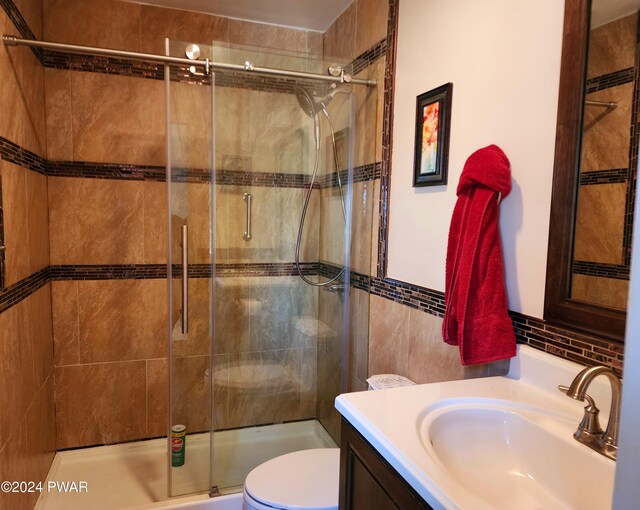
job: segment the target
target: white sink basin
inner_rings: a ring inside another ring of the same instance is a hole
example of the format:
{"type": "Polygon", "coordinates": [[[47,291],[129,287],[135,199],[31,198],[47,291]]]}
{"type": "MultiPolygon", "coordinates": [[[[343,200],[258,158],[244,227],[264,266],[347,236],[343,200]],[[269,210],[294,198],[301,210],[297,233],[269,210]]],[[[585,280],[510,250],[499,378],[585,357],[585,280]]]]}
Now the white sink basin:
{"type": "Polygon", "coordinates": [[[565,420],[558,416],[550,416],[546,411],[514,407],[508,402],[469,402],[461,405],[453,402],[448,406],[446,400],[420,420],[421,439],[426,452],[462,485],[496,509],[535,509],[564,508],[601,510],[610,507],[614,480],[614,463],[574,441],[572,437],[553,433],[553,420],[565,420]]]}
{"type": "MultiPolygon", "coordinates": [[[[557,390],[558,384],[568,385],[583,366],[519,345],[518,358],[512,361],[509,376],[438,383],[340,395],[336,400],[336,408],[434,509],[487,510],[491,509],[544,510],[605,510],[611,508],[614,481],[615,463],[574,440],[573,435],[582,417],[584,404],[566,397],[557,390]]],[[[603,378],[597,378],[588,389],[600,409],[607,410],[610,404],[610,384],[603,378]]],[[[607,414],[605,410],[601,414],[601,425],[606,426],[607,414]]]]}

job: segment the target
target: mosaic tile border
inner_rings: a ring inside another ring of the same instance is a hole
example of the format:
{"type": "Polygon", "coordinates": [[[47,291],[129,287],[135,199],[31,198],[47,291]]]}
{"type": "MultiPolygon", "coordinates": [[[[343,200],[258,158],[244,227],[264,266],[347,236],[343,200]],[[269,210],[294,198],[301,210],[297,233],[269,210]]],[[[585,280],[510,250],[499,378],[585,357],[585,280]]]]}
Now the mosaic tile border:
{"type": "Polygon", "coordinates": [[[310,176],[306,174],[296,173],[260,172],[256,172],[229,170],[218,170],[216,173],[216,184],[222,185],[272,187],[287,188],[308,188],[311,182],[310,176]]]}
{"type": "MultiPolygon", "coordinates": [[[[369,275],[355,271],[352,269],[349,270],[350,282],[350,287],[352,287],[369,293],[371,289],[371,278],[369,275]]],[[[318,275],[324,278],[332,278],[338,275],[342,268],[342,267],[327,261],[320,261],[318,264],[318,275]]]]}
{"type": "Polygon", "coordinates": [[[614,169],[583,172],[580,176],[580,186],[596,185],[601,184],[627,183],[629,176],[629,168],[622,168],[620,169],[614,169]]]}
{"type": "Polygon", "coordinates": [[[91,55],[51,50],[44,50],[42,61],[43,66],[47,68],[116,75],[160,80],[164,80],[164,65],[140,60],[113,57],[97,55],[91,55]]]}
{"type": "Polygon", "coordinates": [[[5,286],[5,282],[6,262],[4,240],[4,216],[3,212],[2,189],[2,177],[0,174],[0,292],[5,286]]]}
{"type": "MultiPolygon", "coordinates": [[[[513,322],[517,343],[526,344],[548,353],[586,365],[602,364],[612,368],[621,376],[624,358],[624,346],[618,343],[549,324],[545,321],[516,312],[508,311],[513,322]]],[[[371,294],[438,316],[443,317],[445,309],[445,300],[443,292],[433,290],[402,282],[386,279],[372,278],[371,294]]]]}
{"type": "Polygon", "coordinates": [[[344,68],[345,72],[354,76],[358,74],[371,65],[386,54],[388,42],[386,38],[383,38],[367,50],[358,56],[344,68]]]}
{"type": "MultiPolygon", "coordinates": [[[[353,174],[353,182],[365,182],[380,179],[382,167],[382,162],[373,163],[354,167],[353,174]]],[[[334,172],[332,173],[323,175],[318,180],[320,188],[333,188],[338,186],[338,174],[334,172]]],[[[343,185],[348,184],[348,170],[340,170],[340,179],[343,185]]]]}
{"type": "Polygon", "coordinates": [[[19,166],[26,168],[44,175],[47,175],[47,160],[28,150],[23,148],[7,139],[3,137],[0,137],[0,159],[4,160],[19,166]]]}
{"type": "Polygon", "coordinates": [[[573,261],[572,274],[578,274],[599,277],[614,279],[626,280],[628,281],[630,277],[630,269],[628,266],[585,261],[573,261]]]}
{"type": "MultiPolygon", "coordinates": [[[[289,262],[287,263],[220,263],[216,264],[216,276],[223,277],[256,276],[294,276],[298,275],[295,262],[289,262]]],[[[319,266],[318,262],[300,262],[301,271],[305,275],[317,275],[319,271],[319,266]]]]}
{"type": "MultiPolygon", "coordinates": [[[[159,80],[164,80],[164,65],[146,61],[122,58],[45,50],[42,61],[43,65],[48,68],[115,75],[129,77],[159,80]]],[[[262,76],[249,73],[216,70],[215,75],[216,86],[238,88],[258,91],[293,94],[298,87],[303,87],[310,91],[320,94],[324,93],[326,88],[325,82],[312,79],[262,76]]],[[[211,78],[195,76],[185,68],[171,66],[171,81],[204,85],[211,85],[211,78]]]]}
{"type": "Polygon", "coordinates": [[[166,182],[166,171],[164,166],[142,165],[133,165],[113,163],[99,163],[72,161],[46,161],[45,173],[49,176],[54,177],[62,177],[104,179],[132,180],[141,181],[155,181],[166,182]]]}
{"type": "Polygon", "coordinates": [[[47,267],[8,287],[0,290],[0,313],[1,313],[16,305],[26,298],[37,291],[47,283],[49,282],[49,268],[47,267]]]}
{"type": "Polygon", "coordinates": [[[634,67],[628,68],[588,79],[586,83],[586,92],[587,94],[603,90],[624,84],[629,83],[634,81],[635,71],[634,67]]]}
{"type": "MultiPolygon", "coordinates": [[[[166,182],[166,170],[164,166],[70,161],[50,161],[0,136],[0,158],[9,162],[51,177],[61,177],[166,182]]],[[[286,188],[308,188],[310,184],[310,174],[275,172],[257,172],[237,170],[219,169],[216,173],[216,182],[220,185],[249,186],[286,188]]],[[[205,169],[191,168],[173,169],[174,182],[210,183],[210,172],[205,169]]],[[[382,162],[354,167],[353,182],[367,181],[380,178],[382,162]]],[[[324,188],[334,187],[338,185],[336,172],[322,176],[317,182],[317,187],[324,188]]],[[[343,183],[347,182],[347,169],[340,172],[343,183]]]]}
{"type": "Polygon", "coordinates": [[[618,343],[606,341],[598,337],[578,333],[574,331],[554,326],[539,319],[515,312],[509,312],[513,322],[518,343],[527,344],[539,350],[588,366],[599,364],[610,367],[621,377],[624,359],[624,346],[618,343]]]}
{"type": "Polygon", "coordinates": [[[630,266],[631,258],[633,227],[635,212],[635,204],[637,180],[638,152],[640,148],[640,128],[639,124],[640,120],[640,12],[637,17],[638,21],[636,30],[636,49],[634,73],[634,86],[632,110],[632,120],[630,132],[629,162],[628,181],[625,208],[625,221],[623,237],[624,261],[624,266],[630,266]]]}
{"type": "MultiPolygon", "coordinates": [[[[6,288],[0,288],[0,314],[16,305],[51,281],[125,280],[154,279],[162,279],[167,277],[167,264],[129,264],[127,265],[55,265],[49,266],[6,288]]],[[[276,276],[294,276],[298,275],[294,261],[283,263],[233,263],[216,265],[216,275],[222,277],[257,276],[271,277],[276,276]]],[[[189,268],[189,278],[208,278],[212,276],[211,266],[207,264],[191,264],[189,268]]],[[[316,275],[319,271],[319,264],[315,262],[305,262],[300,264],[304,275],[316,275]]],[[[179,278],[181,271],[181,265],[172,265],[172,273],[175,278],[179,278]]]]}
{"type": "MultiPolygon", "coordinates": [[[[35,35],[30,28],[28,24],[18,8],[12,0],[0,0],[0,5],[10,19],[22,38],[27,39],[36,39],[35,35]]],[[[39,48],[30,48],[41,64],[43,61],[43,51],[39,48]]]]}
{"type": "Polygon", "coordinates": [[[380,191],[378,237],[377,278],[384,279],[387,267],[389,209],[391,163],[394,86],[396,59],[396,44],[398,9],[398,0],[389,0],[389,11],[387,24],[385,76],[384,83],[382,142],[382,163],[380,179],[380,191]]]}
{"type": "Polygon", "coordinates": [[[51,265],[49,268],[50,280],[55,281],[107,280],[130,279],[158,279],[167,277],[167,264],[131,264],[129,265],[51,265]]]}
{"type": "MultiPolygon", "coordinates": [[[[162,279],[167,277],[167,264],[131,264],[129,265],[58,265],[49,267],[50,280],[54,281],[138,279],[162,279]]],[[[294,262],[287,262],[283,263],[224,263],[216,264],[216,276],[223,277],[252,276],[283,276],[296,275],[297,271],[294,262]]],[[[207,264],[189,264],[189,278],[208,278],[212,276],[211,266],[207,264]]],[[[314,262],[300,264],[303,274],[318,274],[318,264],[314,262]]],[[[175,263],[172,267],[172,274],[175,279],[180,277],[182,266],[175,263]]]]}
{"type": "Polygon", "coordinates": [[[440,317],[444,317],[445,307],[444,293],[430,289],[388,278],[383,279],[374,277],[371,283],[371,293],[384,298],[440,317]]]}

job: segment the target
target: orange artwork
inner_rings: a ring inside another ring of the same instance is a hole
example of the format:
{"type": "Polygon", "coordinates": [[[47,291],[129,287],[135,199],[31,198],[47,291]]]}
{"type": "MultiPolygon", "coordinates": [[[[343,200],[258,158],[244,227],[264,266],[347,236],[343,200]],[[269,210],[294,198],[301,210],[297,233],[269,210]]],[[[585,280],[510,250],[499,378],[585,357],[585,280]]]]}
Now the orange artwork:
{"type": "Polygon", "coordinates": [[[439,101],[423,107],[422,138],[422,152],[420,174],[430,174],[436,172],[438,137],[439,101]]]}

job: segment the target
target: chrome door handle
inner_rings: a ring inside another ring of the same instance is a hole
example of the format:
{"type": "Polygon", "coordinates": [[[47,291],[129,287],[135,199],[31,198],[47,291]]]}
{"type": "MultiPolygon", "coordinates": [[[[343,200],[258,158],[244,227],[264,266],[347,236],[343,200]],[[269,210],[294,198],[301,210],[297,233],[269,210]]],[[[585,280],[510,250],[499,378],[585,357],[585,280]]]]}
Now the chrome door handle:
{"type": "Polygon", "coordinates": [[[188,331],[188,225],[182,225],[181,228],[182,262],[182,333],[187,335],[188,331]]]}
{"type": "Polygon", "coordinates": [[[242,200],[246,202],[247,206],[246,211],[246,230],[243,234],[242,238],[246,241],[250,241],[252,237],[251,230],[251,209],[252,195],[248,193],[244,193],[242,199],[242,200]]]}

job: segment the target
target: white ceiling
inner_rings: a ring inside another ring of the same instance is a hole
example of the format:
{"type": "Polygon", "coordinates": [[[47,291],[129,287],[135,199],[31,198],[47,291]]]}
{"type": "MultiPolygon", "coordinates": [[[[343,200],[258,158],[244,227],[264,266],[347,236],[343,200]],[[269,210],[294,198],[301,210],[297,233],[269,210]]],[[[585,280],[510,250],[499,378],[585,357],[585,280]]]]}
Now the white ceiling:
{"type": "Polygon", "coordinates": [[[595,28],[630,14],[640,9],[640,0],[593,0],[591,17],[591,27],[595,28]]]}
{"type": "Polygon", "coordinates": [[[147,4],[205,13],[234,18],[324,32],[350,4],[354,0],[140,0],[128,0],[136,3],[147,4]]]}

